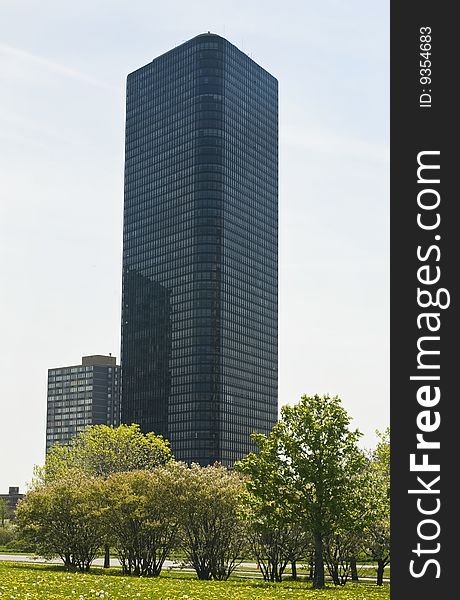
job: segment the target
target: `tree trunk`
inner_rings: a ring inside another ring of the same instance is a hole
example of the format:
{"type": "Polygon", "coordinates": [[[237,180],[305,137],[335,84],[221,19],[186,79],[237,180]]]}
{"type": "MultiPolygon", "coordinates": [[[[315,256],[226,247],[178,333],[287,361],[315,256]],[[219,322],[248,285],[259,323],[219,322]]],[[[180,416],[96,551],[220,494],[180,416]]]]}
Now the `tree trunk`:
{"type": "Polygon", "coordinates": [[[378,586],[382,586],[383,585],[384,567],[384,561],[381,559],[378,560],[377,571],[377,582],[376,582],[378,586]]]}
{"type": "Polygon", "coordinates": [[[323,557],[323,542],[321,533],[314,533],[315,555],[315,565],[313,583],[313,588],[316,589],[324,588],[325,586],[324,562],[323,557]]]}
{"type": "Polygon", "coordinates": [[[110,548],[108,544],[105,544],[104,566],[104,568],[110,568],[110,548]]]}
{"type": "Polygon", "coordinates": [[[297,580],[297,571],[296,562],[295,560],[291,562],[292,570],[292,578],[293,580],[297,580]]]}
{"type": "Polygon", "coordinates": [[[350,560],[351,580],[354,581],[359,581],[358,573],[357,568],[357,562],[354,558],[350,560]]]}
{"type": "Polygon", "coordinates": [[[338,569],[338,565],[337,563],[333,563],[331,570],[332,571],[331,574],[333,581],[334,585],[339,586],[340,584],[339,574],[338,569]]]}
{"type": "Polygon", "coordinates": [[[314,560],[312,557],[310,561],[309,575],[309,579],[312,580],[313,580],[314,576],[314,560]]]}

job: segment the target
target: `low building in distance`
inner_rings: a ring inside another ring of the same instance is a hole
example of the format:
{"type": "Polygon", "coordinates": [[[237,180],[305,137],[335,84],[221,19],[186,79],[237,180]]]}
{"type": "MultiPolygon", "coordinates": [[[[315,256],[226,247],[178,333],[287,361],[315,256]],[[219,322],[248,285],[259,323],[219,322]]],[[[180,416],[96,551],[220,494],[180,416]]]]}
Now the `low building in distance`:
{"type": "Polygon", "coordinates": [[[11,512],[14,512],[18,503],[23,497],[25,495],[19,492],[19,487],[15,486],[10,486],[9,489],[8,494],[0,494],[0,500],[4,500],[7,504],[8,508],[11,512]]]}
{"type": "Polygon", "coordinates": [[[66,444],[87,426],[99,424],[118,426],[120,422],[120,368],[116,363],[116,357],[100,355],[84,356],[80,365],[48,369],[48,376],[46,447],[46,452],[55,443],[66,444]]]}

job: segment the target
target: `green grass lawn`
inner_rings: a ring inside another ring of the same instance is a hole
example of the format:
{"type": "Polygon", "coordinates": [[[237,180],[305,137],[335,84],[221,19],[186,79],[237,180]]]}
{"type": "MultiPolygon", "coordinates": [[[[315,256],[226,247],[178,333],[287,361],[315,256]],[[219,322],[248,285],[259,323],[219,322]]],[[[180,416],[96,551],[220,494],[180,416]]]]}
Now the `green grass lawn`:
{"type": "Polygon", "coordinates": [[[195,600],[246,599],[251,600],[274,599],[333,600],[389,600],[389,586],[381,588],[367,584],[347,585],[342,588],[329,587],[325,590],[318,591],[312,590],[310,583],[285,581],[281,584],[267,584],[260,581],[241,581],[234,579],[227,582],[201,582],[187,575],[166,573],[159,578],[146,579],[122,576],[119,570],[106,570],[95,568],[87,574],[65,572],[61,567],[55,567],[4,562],[0,564],[0,600],[56,600],[61,599],[90,600],[138,600],[147,599],[170,600],[182,599],[195,600]]]}

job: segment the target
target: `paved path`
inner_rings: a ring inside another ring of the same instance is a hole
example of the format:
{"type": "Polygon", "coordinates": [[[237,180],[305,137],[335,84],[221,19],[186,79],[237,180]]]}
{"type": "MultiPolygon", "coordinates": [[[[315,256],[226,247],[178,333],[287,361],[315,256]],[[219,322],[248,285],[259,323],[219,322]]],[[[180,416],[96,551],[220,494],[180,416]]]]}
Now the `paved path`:
{"type": "MultiPolygon", "coordinates": [[[[20,554],[16,555],[12,554],[0,554],[0,560],[7,561],[33,563],[56,564],[62,564],[62,560],[59,558],[46,559],[33,555],[28,555],[20,554]]],[[[166,560],[164,564],[164,568],[179,568],[180,562],[166,560]]],[[[104,562],[104,558],[97,558],[91,563],[95,566],[103,566],[104,562]]],[[[111,557],[110,562],[112,567],[120,566],[120,561],[115,557],[111,557]]],[[[254,568],[257,568],[254,563],[254,568]]]]}

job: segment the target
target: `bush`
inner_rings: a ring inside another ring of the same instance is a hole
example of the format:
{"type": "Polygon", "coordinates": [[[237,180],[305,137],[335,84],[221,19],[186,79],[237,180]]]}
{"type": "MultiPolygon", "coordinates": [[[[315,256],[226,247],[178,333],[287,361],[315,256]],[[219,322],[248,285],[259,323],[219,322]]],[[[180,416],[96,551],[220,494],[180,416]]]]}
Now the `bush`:
{"type": "Polygon", "coordinates": [[[274,582],[281,582],[286,568],[289,562],[294,563],[306,556],[310,548],[310,540],[300,527],[287,523],[277,526],[272,522],[253,512],[249,514],[248,523],[248,535],[251,552],[256,559],[264,580],[274,582]]]}
{"type": "Polygon", "coordinates": [[[0,530],[0,546],[4,546],[11,542],[15,537],[15,530],[11,527],[1,527],[0,530]]]}
{"type": "Polygon", "coordinates": [[[31,543],[32,542],[22,539],[14,539],[5,545],[5,546],[8,551],[17,552],[22,552],[35,553],[37,549],[35,544],[31,543]]]}
{"type": "Polygon", "coordinates": [[[206,580],[213,579],[226,581],[237,565],[237,560],[241,555],[245,542],[244,528],[241,517],[242,501],[244,494],[244,485],[241,477],[221,466],[210,466],[203,468],[194,464],[190,468],[184,465],[177,465],[176,471],[180,477],[181,490],[178,502],[183,540],[183,548],[187,557],[187,562],[193,566],[199,579],[206,580]]]}
{"type": "Polygon", "coordinates": [[[110,476],[105,485],[108,508],[106,515],[107,528],[110,541],[115,546],[125,574],[140,576],[159,576],[165,560],[177,539],[178,524],[177,515],[175,466],[172,462],[169,466],[149,471],[140,471],[120,473],[110,476]]]}
{"type": "Polygon", "coordinates": [[[28,542],[36,546],[39,553],[45,557],[60,556],[66,567],[76,566],[82,571],[87,571],[99,550],[103,533],[102,481],[77,472],[70,473],[56,482],[40,486],[28,493],[18,506],[17,513],[17,523],[20,534],[28,542]]]}

